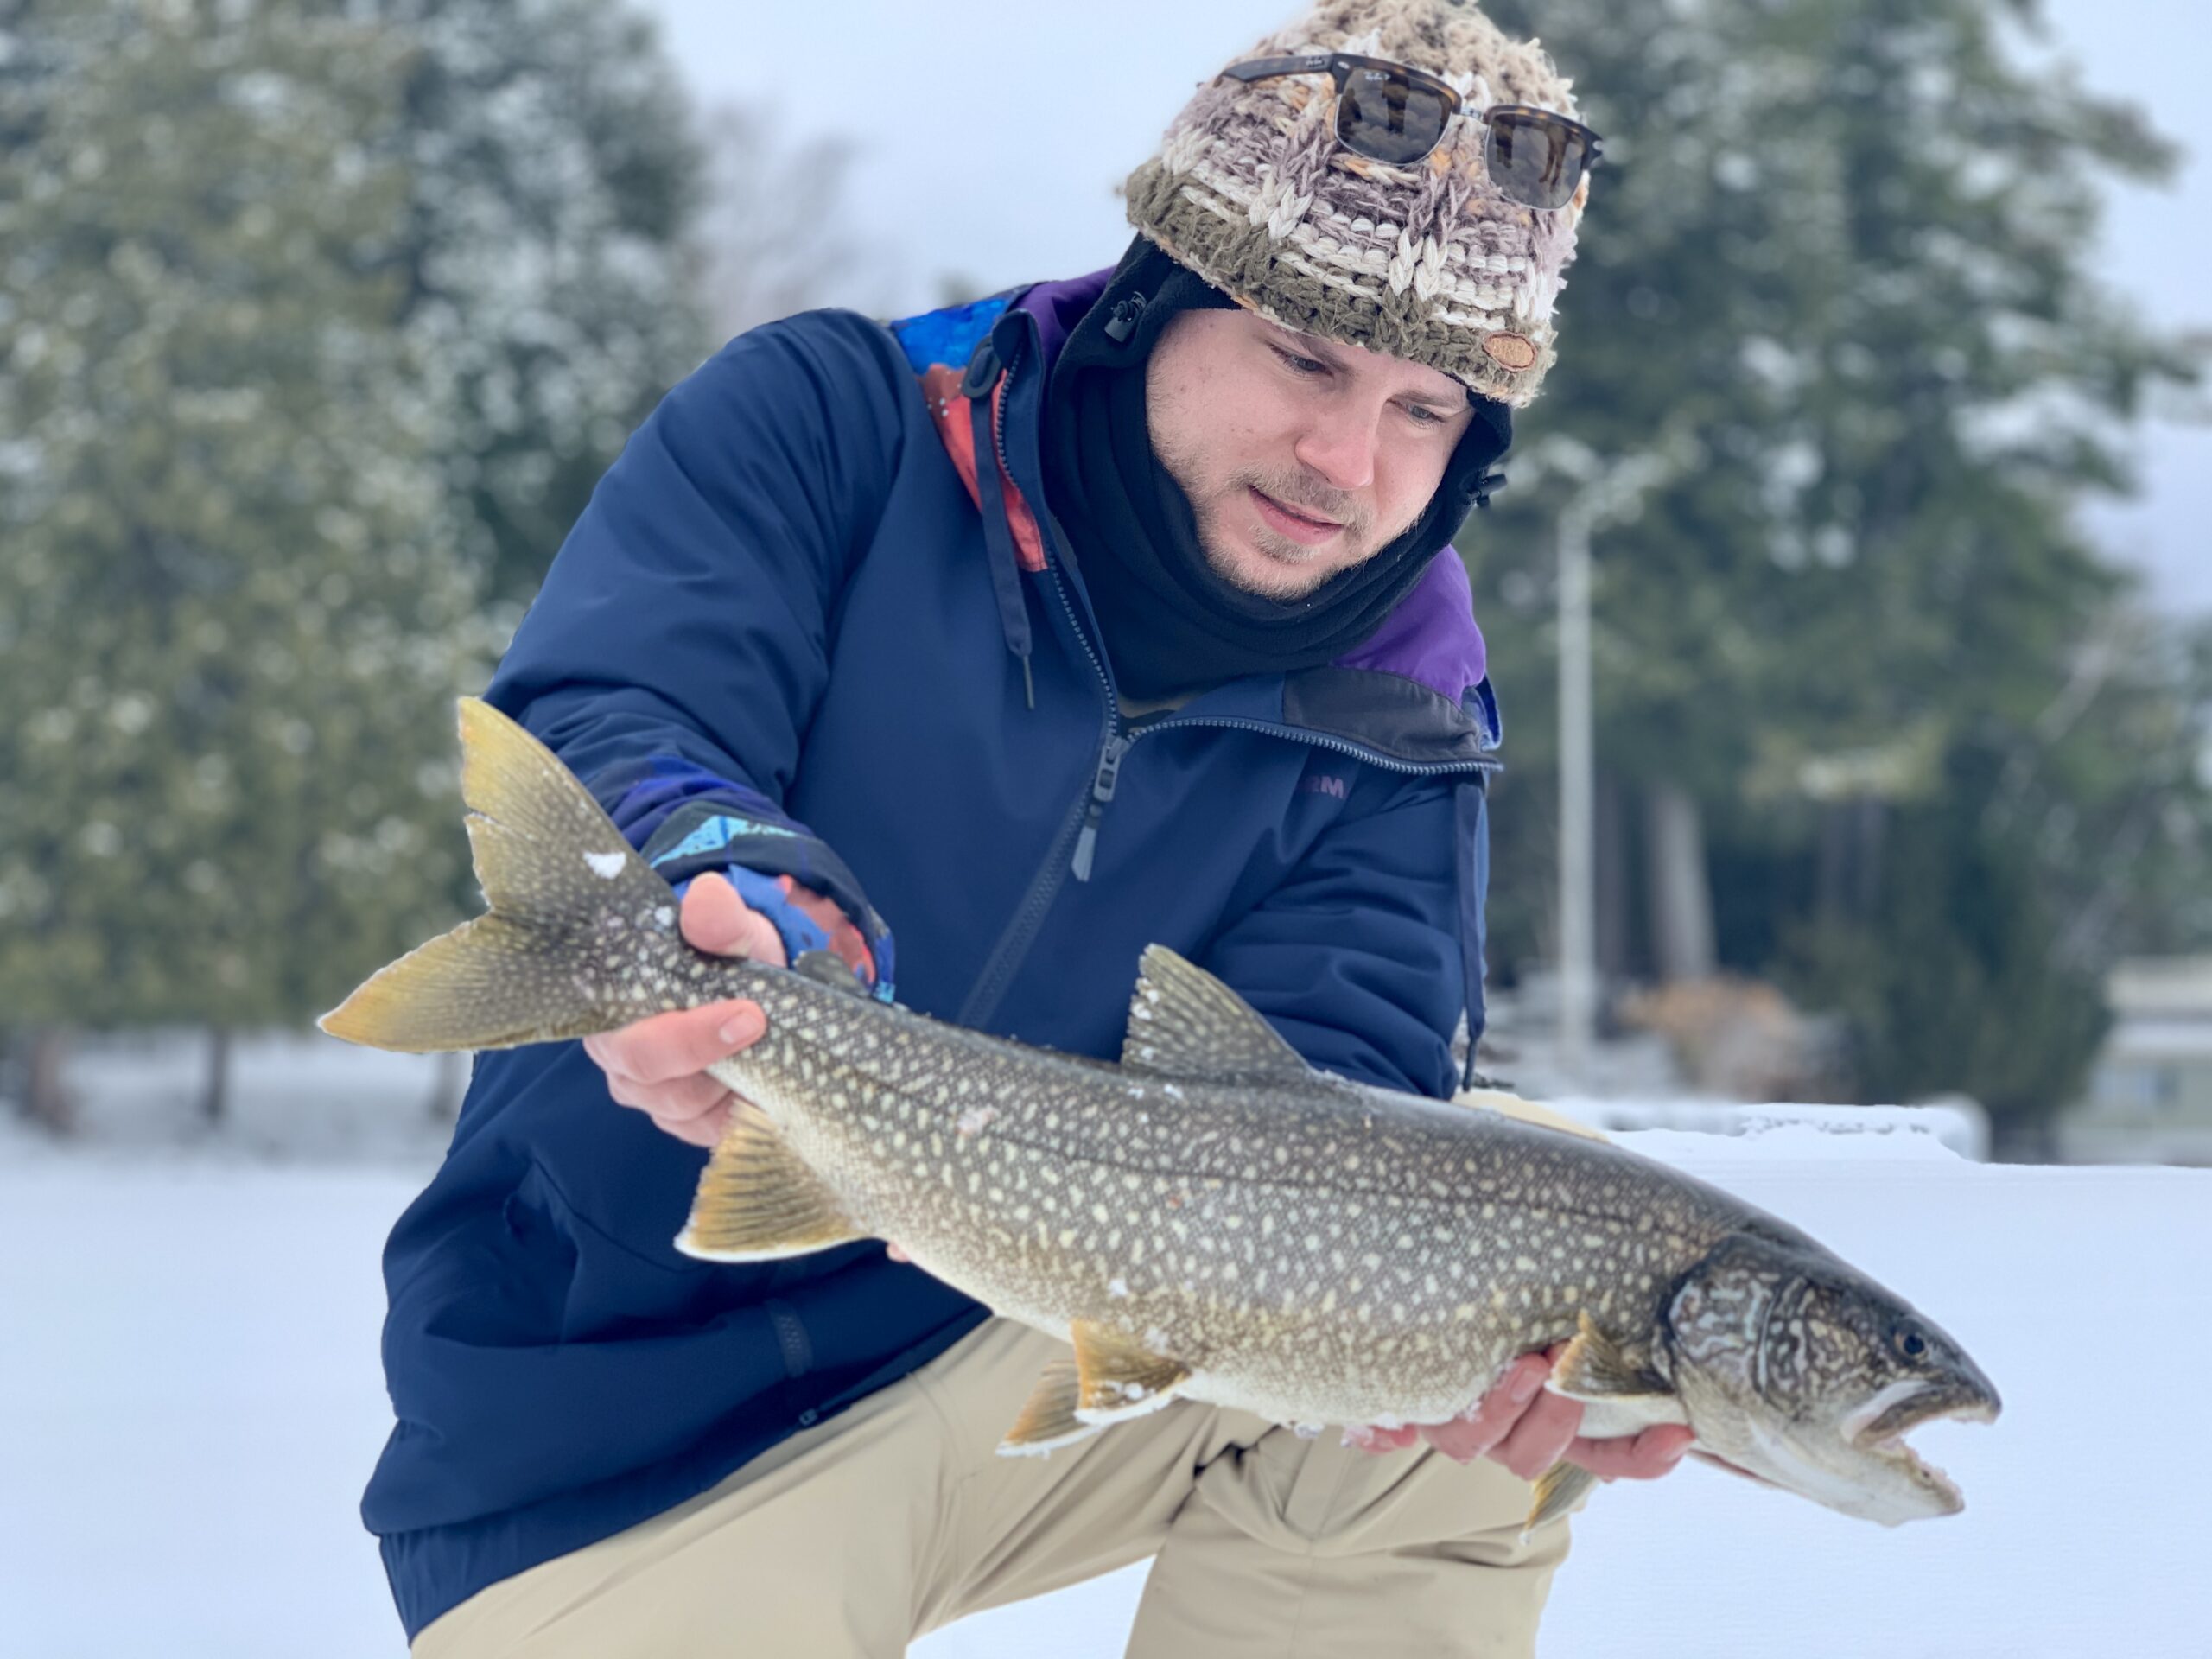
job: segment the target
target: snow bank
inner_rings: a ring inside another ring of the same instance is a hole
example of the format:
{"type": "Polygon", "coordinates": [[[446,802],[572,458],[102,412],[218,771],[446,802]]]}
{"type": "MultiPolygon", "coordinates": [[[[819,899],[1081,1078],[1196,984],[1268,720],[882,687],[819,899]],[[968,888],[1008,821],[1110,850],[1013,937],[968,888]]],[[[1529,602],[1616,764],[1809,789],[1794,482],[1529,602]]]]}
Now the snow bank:
{"type": "Polygon", "coordinates": [[[1702,1160],[1725,1159],[1736,1153],[1761,1159],[1796,1155],[1833,1157],[1955,1156],[1981,1161],[1989,1156],[1990,1128],[1986,1114],[1978,1104],[1964,1101],[1911,1106],[1814,1105],[1780,1103],[1750,1105],[1687,1098],[1676,1100],[1640,1101],[1569,1099],[1549,1103],[1557,1109],[1654,1156],[1669,1157],[1672,1150],[1702,1160]]]}
{"type": "MultiPolygon", "coordinates": [[[[2195,1424],[2212,1357],[2212,1171],[1989,1166],[1944,1154],[1853,1156],[1854,1143],[1797,1122],[1735,1136],[1646,1130],[1630,1143],[1703,1174],[1800,1224],[1913,1300],[1967,1344],[2005,1391],[2007,1414],[1993,1428],[1939,1424],[1915,1439],[1967,1492],[1965,1515],[1886,1531],[1692,1465],[1659,1484],[1604,1488],[1581,1520],[1547,1620],[1542,1652],[1751,1659],[2201,1659],[2211,1648],[2207,1461],[2195,1424]]],[[[0,1648],[46,1659],[397,1659],[404,1649],[354,1504],[390,1421],[376,1356],[381,1239],[420,1181],[419,1169],[303,1170],[199,1158],[40,1154],[0,1138],[0,1648]]],[[[1109,1659],[1120,1654],[1143,1576],[1140,1567],[952,1627],[917,1644],[915,1659],[1109,1659]]]]}

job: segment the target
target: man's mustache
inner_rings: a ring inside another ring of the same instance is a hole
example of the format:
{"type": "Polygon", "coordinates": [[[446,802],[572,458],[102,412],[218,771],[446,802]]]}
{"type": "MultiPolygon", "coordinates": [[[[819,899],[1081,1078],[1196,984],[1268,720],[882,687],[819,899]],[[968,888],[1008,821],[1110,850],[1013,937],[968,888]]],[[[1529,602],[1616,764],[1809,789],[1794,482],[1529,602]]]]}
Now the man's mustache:
{"type": "Polygon", "coordinates": [[[1306,479],[1252,474],[1244,476],[1243,482],[1281,505],[1301,514],[1339,524],[1360,536],[1369,529],[1368,516],[1354,497],[1306,479]]]}

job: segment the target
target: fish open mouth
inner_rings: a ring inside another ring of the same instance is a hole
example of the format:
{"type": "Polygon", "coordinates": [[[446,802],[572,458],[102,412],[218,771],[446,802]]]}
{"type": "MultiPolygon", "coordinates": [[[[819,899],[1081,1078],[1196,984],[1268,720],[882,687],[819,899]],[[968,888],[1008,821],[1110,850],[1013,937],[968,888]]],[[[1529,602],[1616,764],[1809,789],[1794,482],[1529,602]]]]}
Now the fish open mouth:
{"type": "Polygon", "coordinates": [[[1999,1408],[1990,1398],[1960,1393],[1933,1383],[1916,1382],[1886,1389],[1844,1422],[1844,1437],[1857,1449],[1903,1470],[1914,1483],[1932,1491],[1951,1510],[1964,1508],[1964,1495],[1945,1471],[1923,1459],[1906,1441],[1906,1435],[1929,1422],[1942,1420],[1971,1422],[1994,1422],[1999,1408]]]}

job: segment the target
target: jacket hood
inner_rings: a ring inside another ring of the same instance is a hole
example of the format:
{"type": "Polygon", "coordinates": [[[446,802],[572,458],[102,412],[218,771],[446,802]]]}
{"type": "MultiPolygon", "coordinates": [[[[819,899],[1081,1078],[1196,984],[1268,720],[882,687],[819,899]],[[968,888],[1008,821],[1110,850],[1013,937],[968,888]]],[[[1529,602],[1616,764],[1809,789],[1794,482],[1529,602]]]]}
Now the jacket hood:
{"type": "MultiPolygon", "coordinates": [[[[995,574],[1008,615],[1009,645],[1027,655],[1027,620],[1016,629],[1012,586],[1018,570],[1036,571],[1045,567],[1044,537],[1021,486],[1003,463],[1007,454],[1037,454],[1036,435],[1008,433],[1002,365],[1033,340],[1046,375],[1079,322],[1104,294],[1116,269],[1109,266],[1077,276],[1034,283],[892,325],[918,375],[946,447],[985,518],[986,531],[995,543],[995,574]],[[986,433],[996,437],[1001,466],[977,467],[986,433]],[[982,410],[963,406],[969,399],[988,399],[989,420],[982,410]],[[994,518],[1011,531],[1010,546],[996,549],[1003,536],[994,518]]],[[[1408,760],[1493,750],[1502,740],[1502,724],[1486,677],[1486,645],[1472,611],[1471,586],[1457,550],[1446,545],[1373,636],[1325,668],[1286,676],[1285,716],[1322,730],[1338,730],[1408,760]],[[1396,707],[1386,727],[1419,741],[1376,741],[1372,718],[1378,698],[1396,707]],[[1359,682],[1377,674],[1407,683],[1396,694],[1359,682]]],[[[1041,396],[1026,405],[1033,422],[1041,409],[1041,396]]]]}

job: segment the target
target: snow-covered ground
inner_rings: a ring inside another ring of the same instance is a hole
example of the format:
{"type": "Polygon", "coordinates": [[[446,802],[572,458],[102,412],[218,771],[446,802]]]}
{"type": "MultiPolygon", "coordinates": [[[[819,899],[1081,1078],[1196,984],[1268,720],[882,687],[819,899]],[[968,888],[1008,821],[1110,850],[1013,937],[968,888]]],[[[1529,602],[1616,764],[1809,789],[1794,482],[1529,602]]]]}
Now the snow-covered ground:
{"type": "MultiPolygon", "coordinates": [[[[1693,1465],[1652,1486],[1604,1488],[1582,1519],[1548,1615],[1544,1653],[1808,1658],[2201,1659],[2212,1653],[2212,1454],[2200,1424],[2212,1344],[2212,1172],[1980,1166],[1917,1135],[1838,1137],[1789,1127],[1733,1137],[1664,1130],[1624,1137],[1640,1149],[1705,1173],[1802,1224],[1906,1294],[1965,1343],[2005,1391],[2006,1414],[1993,1428],[1937,1424],[1915,1439],[1968,1493],[1965,1515],[1888,1532],[1693,1465]]],[[[152,1124],[136,1147],[115,1144],[127,1117],[101,1116],[103,1146],[65,1154],[11,1132],[0,1143],[0,1652],[37,1659],[395,1659],[403,1646],[354,1502],[388,1424],[377,1357],[378,1247],[435,1156],[435,1137],[333,1128],[326,1149],[381,1163],[272,1163],[235,1148],[256,1144],[249,1088],[240,1130],[215,1150],[152,1124]]],[[[1107,1659],[1120,1653],[1141,1568],[945,1630],[916,1646],[917,1659],[1107,1659]]],[[[410,1072],[391,1111],[417,1112],[429,1078],[410,1072]]]]}

